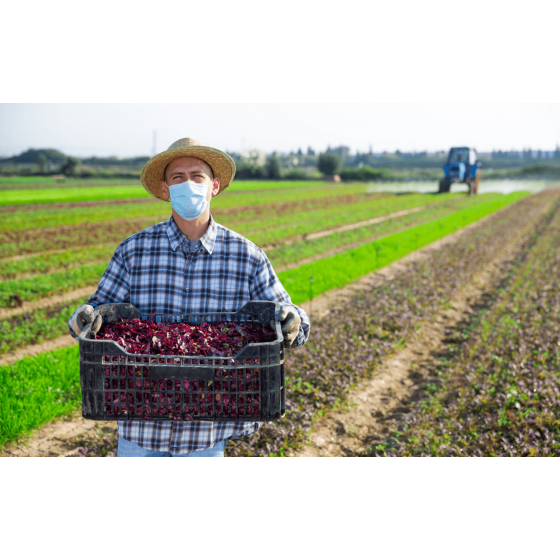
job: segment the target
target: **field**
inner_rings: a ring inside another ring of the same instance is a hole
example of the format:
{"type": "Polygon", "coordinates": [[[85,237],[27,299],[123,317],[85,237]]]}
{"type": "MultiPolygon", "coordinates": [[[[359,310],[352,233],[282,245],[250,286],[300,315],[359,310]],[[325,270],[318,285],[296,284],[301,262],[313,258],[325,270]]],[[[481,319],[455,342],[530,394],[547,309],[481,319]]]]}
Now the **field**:
{"type": "MultiPolygon", "coordinates": [[[[487,182],[475,198],[458,189],[440,196],[420,183],[390,185],[239,181],[211,202],[216,221],[242,234],[264,249],[292,299],[312,316],[311,340],[302,348],[286,353],[286,417],[263,425],[253,437],[228,443],[228,455],[359,455],[559,455],[559,289],[554,280],[560,265],[560,190],[540,182],[521,183],[487,182]],[[387,365],[400,355],[400,366],[387,374],[387,365]]],[[[80,418],[81,402],[77,346],[67,333],[67,321],[73,310],[93,293],[117,245],[134,232],[170,217],[170,206],[151,197],[137,184],[41,184],[2,179],[0,203],[0,443],[3,455],[115,455],[115,423],[85,421],[80,418]],[[49,429],[62,436],[48,439],[49,429]]]]}

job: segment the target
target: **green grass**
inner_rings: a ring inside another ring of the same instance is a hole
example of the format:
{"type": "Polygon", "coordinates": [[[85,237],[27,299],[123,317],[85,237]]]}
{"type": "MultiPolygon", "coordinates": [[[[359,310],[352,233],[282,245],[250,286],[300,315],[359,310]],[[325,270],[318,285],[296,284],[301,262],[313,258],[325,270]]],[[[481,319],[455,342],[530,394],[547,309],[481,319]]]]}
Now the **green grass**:
{"type": "Polygon", "coordinates": [[[439,219],[384,237],[351,250],[282,272],[278,276],[295,304],[310,300],[310,295],[317,296],[330,289],[341,287],[373,271],[383,267],[403,257],[409,253],[437,240],[527,195],[519,192],[489,200],[439,219]]]}
{"type": "Polygon", "coordinates": [[[4,445],[30,433],[34,429],[57,417],[75,411],[81,404],[81,393],[79,371],[79,347],[73,346],[42,354],[36,357],[27,357],[11,365],[0,367],[0,445],[4,445]]]}

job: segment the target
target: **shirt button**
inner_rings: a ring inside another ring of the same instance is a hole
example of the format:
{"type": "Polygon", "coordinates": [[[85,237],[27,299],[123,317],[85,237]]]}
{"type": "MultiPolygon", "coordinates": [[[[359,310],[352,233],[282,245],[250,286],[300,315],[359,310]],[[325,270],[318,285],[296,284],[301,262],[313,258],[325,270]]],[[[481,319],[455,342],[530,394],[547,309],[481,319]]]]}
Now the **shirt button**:
{"type": "Polygon", "coordinates": [[[187,289],[184,291],[189,292],[189,288],[185,288],[187,289]]]}

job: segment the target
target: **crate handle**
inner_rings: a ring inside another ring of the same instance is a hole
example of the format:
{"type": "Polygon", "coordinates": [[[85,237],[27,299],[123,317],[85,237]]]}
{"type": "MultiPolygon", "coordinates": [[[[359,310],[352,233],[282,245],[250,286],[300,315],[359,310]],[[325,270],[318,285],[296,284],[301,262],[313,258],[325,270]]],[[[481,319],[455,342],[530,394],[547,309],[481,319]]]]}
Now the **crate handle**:
{"type": "MultiPolygon", "coordinates": [[[[103,304],[103,305],[98,313],[93,312],[96,318],[99,313],[102,317],[103,322],[113,323],[120,319],[141,318],[141,313],[136,307],[129,303],[115,303],[113,304],[103,304]]],[[[94,339],[95,335],[91,335],[91,329],[92,323],[87,323],[79,336],[85,339],[94,339]]]]}
{"type": "Polygon", "coordinates": [[[258,322],[264,325],[270,326],[273,322],[276,325],[277,329],[280,329],[278,316],[281,306],[279,303],[266,300],[251,300],[244,305],[237,313],[240,314],[246,313],[254,316],[258,318],[258,322]]]}

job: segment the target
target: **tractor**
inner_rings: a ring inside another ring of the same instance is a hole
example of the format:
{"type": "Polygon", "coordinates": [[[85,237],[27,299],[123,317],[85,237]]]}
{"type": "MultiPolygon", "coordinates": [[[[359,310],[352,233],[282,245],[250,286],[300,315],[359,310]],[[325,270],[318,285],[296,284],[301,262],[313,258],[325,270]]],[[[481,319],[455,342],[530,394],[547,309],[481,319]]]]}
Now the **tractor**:
{"type": "Polygon", "coordinates": [[[480,179],[480,173],[481,163],[478,159],[476,150],[474,148],[462,147],[452,147],[449,152],[447,162],[443,167],[445,177],[439,181],[439,193],[449,192],[452,183],[466,183],[469,187],[469,195],[478,194],[480,179]]]}

